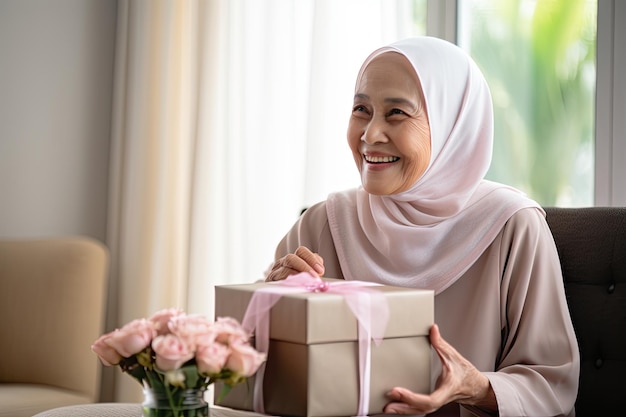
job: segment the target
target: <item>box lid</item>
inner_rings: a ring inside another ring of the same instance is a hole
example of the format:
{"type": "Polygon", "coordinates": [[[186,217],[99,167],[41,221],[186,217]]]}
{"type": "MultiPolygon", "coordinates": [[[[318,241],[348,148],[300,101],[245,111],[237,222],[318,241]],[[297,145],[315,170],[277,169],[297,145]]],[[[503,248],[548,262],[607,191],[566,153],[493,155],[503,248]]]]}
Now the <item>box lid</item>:
{"type": "MultiPolygon", "coordinates": [[[[284,294],[270,311],[270,338],[295,343],[309,344],[339,342],[357,340],[357,321],[345,300],[343,295],[330,292],[307,292],[304,288],[302,293],[284,294]]],[[[406,337],[427,335],[434,321],[434,291],[382,285],[366,287],[382,293],[387,301],[389,310],[389,317],[384,338],[406,337]]],[[[275,284],[262,282],[248,284],[223,285],[215,287],[215,317],[229,316],[241,321],[254,291],[275,284]]],[[[322,278],[329,283],[344,281],[330,278],[322,278]]]]}

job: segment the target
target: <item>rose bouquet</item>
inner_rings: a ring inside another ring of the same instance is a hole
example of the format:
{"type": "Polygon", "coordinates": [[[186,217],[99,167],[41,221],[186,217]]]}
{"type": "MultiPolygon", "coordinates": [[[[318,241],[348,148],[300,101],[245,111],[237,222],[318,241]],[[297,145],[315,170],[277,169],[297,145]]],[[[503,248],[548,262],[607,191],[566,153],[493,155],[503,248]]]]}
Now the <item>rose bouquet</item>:
{"type": "Polygon", "coordinates": [[[207,387],[218,380],[224,382],[224,389],[220,395],[226,395],[232,386],[242,382],[255,373],[266,358],[249,344],[249,336],[234,318],[222,317],[213,322],[200,315],[188,315],[177,309],[166,309],[155,313],[151,318],[133,320],[121,328],[103,335],[95,341],[91,348],[97,354],[104,365],[109,366],[117,365],[143,385],[146,398],[144,402],[144,416],[156,417],[169,416],[175,417],[202,416],[208,415],[208,407],[202,397],[207,387]],[[193,412],[182,411],[195,408],[193,412]]]}

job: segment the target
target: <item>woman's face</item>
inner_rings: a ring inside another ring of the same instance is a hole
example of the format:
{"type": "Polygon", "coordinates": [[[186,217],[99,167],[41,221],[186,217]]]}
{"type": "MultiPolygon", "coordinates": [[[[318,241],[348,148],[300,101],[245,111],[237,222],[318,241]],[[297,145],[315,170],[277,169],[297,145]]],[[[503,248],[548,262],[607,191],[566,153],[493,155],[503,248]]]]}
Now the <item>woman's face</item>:
{"type": "Polygon", "coordinates": [[[366,68],[356,87],[353,109],[348,128],[348,141],[361,176],[362,185],[368,193],[378,195],[390,195],[406,191],[420,178],[429,165],[431,154],[431,145],[430,130],[420,83],[410,63],[403,55],[393,52],[386,52],[373,59],[366,68]]]}

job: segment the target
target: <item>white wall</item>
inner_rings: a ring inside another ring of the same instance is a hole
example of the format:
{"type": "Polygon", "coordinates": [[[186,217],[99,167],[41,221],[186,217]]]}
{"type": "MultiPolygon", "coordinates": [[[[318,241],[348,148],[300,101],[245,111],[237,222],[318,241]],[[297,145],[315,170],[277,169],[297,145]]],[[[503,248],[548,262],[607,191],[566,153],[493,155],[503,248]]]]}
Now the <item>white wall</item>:
{"type": "Polygon", "coordinates": [[[0,237],[16,237],[82,234],[104,240],[106,231],[107,187],[116,15],[116,0],[0,0],[0,237]]]}

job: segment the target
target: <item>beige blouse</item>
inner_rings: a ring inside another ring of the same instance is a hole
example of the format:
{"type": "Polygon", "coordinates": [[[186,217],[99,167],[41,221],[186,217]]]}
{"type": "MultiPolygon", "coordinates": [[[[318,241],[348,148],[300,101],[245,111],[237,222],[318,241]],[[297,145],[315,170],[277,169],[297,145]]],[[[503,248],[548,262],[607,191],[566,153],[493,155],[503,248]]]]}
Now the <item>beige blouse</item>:
{"type": "MultiPolygon", "coordinates": [[[[552,235],[542,214],[537,209],[522,209],[515,214],[473,266],[453,285],[435,297],[435,319],[444,338],[489,378],[497,399],[500,416],[573,416],[579,376],[579,352],[566,302],[560,263],[552,235]]],[[[308,209],[281,241],[276,251],[276,259],[294,251],[300,244],[323,256],[326,277],[343,278],[328,224],[325,202],[321,202],[308,209]]],[[[439,411],[435,415],[470,415],[468,410],[454,404],[439,411]]],[[[440,372],[440,364],[437,356],[433,351],[432,388],[440,372]]]]}

